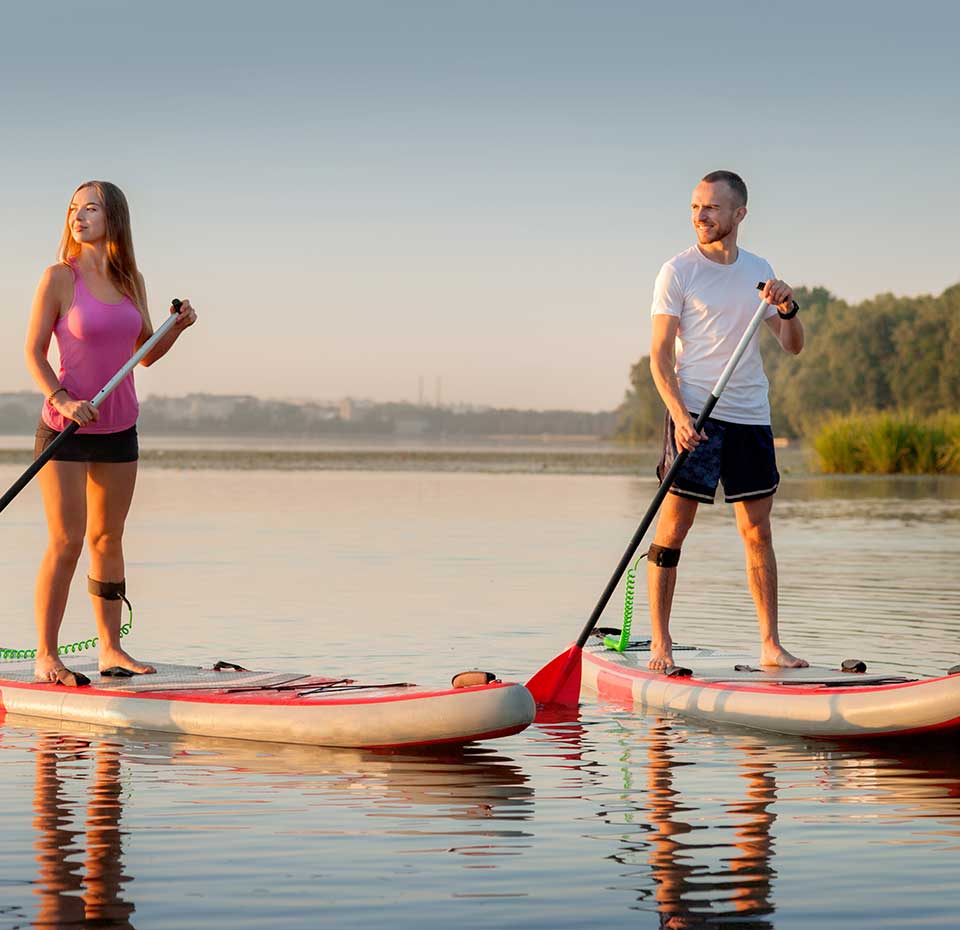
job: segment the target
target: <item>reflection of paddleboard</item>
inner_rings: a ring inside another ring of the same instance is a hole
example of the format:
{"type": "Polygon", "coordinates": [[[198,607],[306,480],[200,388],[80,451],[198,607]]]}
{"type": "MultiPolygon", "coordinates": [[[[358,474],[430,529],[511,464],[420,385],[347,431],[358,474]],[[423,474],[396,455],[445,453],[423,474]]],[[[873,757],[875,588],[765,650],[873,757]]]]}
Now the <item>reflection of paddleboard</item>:
{"type": "Polygon", "coordinates": [[[91,678],[91,686],[73,688],[34,682],[32,664],[0,667],[0,709],[29,716],[120,728],[336,747],[389,748],[446,743],[455,744],[509,735],[523,730],[534,719],[535,707],[531,695],[521,684],[496,682],[463,688],[430,689],[408,684],[369,685],[347,679],[330,679],[296,674],[213,669],[157,664],[157,675],[102,679],[93,663],[70,666],[91,678]]]}
{"type": "Polygon", "coordinates": [[[126,733],[122,742],[116,738],[117,728],[87,724],[45,720],[0,712],[0,723],[5,728],[24,728],[56,741],[46,744],[63,753],[68,746],[103,748],[118,754],[125,766],[164,764],[207,772],[223,771],[246,775],[283,775],[271,785],[276,790],[315,790],[317,777],[324,777],[324,794],[345,793],[355,798],[362,789],[364,800],[442,807],[444,820],[473,819],[488,820],[499,807],[509,807],[511,815],[523,817],[523,809],[533,803],[534,791],[528,776],[514,760],[482,746],[457,747],[438,752],[429,747],[383,751],[349,748],[335,748],[158,733],[126,733]]]}
{"type": "Polygon", "coordinates": [[[693,673],[686,678],[648,670],[649,643],[635,641],[621,654],[598,643],[586,646],[583,655],[582,688],[607,699],[758,729],[809,737],[862,737],[915,735],[932,731],[960,730],[960,674],[924,678],[822,668],[784,669],[756,666],[756,659],[692,647],[674,647],[674,662],[693,673]]]}

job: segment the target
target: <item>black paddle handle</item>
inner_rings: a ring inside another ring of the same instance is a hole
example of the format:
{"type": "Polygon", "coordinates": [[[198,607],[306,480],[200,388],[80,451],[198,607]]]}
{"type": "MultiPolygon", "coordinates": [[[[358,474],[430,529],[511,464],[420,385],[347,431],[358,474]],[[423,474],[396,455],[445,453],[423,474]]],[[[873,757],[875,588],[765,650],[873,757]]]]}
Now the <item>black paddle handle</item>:
{"type": "MultiPolygon", "coordinates": [[[[607,585],[576,642],[576,646],[582,649],[598,621],[655,517],[662,503],[689,455],[689,450],[684,449],[679,452],[663,479],[658,490],[607,585]]],[[[710,394],[695,423],[695,431],[699,434],[720,397],[710,394]]]]}

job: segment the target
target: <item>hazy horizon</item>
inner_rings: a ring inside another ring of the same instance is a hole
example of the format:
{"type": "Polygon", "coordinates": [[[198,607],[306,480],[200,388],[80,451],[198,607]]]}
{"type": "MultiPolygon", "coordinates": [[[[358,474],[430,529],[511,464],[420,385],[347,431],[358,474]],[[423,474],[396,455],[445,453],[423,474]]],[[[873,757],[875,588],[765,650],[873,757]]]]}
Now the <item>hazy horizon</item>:
{"type": "MultiPolygon", "coordinates": [[[[439,409],[452,410],[460,409],[477,411],[501,409],[524,410],[543,412],[573,412],[583,414],[608,414],[614,412],[619,403],[611,407],[592,410],[576,410],[572,408],[540,408],[500,407],[493,405],[443,400],[439,403],[425,398],[422,403],[416,398],[380,398],[346,395],[331,397],[320,397],[289,395],[283,396],[259,394],[248,392],[215,392],[187,391],[180,393],[162,393],[151,391],[137,390],[141,405],[151,401],[176,400],[198,395],[218,399],[241,397],[250,397],[261,403],[311,404],[325,408],[336,408],[347,402],[364,408],[368,406],[406,405],[427,410],[439,409]]],[[[36,388],[7,389],[0,386],[0,399],[7,395],[27,393],[41,401],[43,397],[36,388]]]]}
{"type": "Polygon", "coordinates": [[[8,390],[33,389],[21,353],[31,296],[42,270],[53,261],[69,195],[81,180],[104,177],[121,185],[131,201],[137,254],[158,322],[172,296],[191,297],[202,319],[167,359],[137,377],[143,396],[198,392],[300,398],[362,397],[418,402],[420,376],[429,402],[441,378],[444,403],[527,409],[609,410],[621,403],[631,364],[648,351],[650,292],[661,262],[694,242],[688,219],[689,193],[703,172],[722,167],[741,171],[752,194],[740,244],[768,258],[780,276],[796,285],[819,286],[853,302],[882,293],[937,294],[958,280],[950,208],[960,130],[954,43],[960,11],[947,3],[847,3],[691,5],[672,10],[629,2],[337,3],[167,3],[161,7],[93,0],[81,7],[55,0],[41,8],[19,5],[6,12],[9,47],[0,63],[6,143],[0,155],[7,183],[0,294],[6,311],[0,343],[0,373],[8,390]]]}

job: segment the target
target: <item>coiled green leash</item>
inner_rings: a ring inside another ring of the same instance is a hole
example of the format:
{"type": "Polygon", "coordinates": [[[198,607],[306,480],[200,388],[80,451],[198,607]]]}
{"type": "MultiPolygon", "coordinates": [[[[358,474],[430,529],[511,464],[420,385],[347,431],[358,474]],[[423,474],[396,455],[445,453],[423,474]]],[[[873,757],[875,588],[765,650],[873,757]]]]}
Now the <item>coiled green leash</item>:
{"type": "MultiPolygon", "coordinates": [[[[126,637],[131,631],[133,624],[133,612],[131,604],[125,595],[125,582],[114,583],[100,582],[88,578],[88,589],[91,594],[110,600],[122,600],[126,605],[129,611],[129,622],[120,626],[120,638],[126,637]]],[[[99,641],[99,636],[58,646],[57,655],[63,655],[76,654],[96,647],[99,641]]],[[[36,658],[37,649],[16,649],[0,647],[0,661],[27,660],[36,658]]]]}
{"type": "Polygon", "coordinates": [[[647,552],[638,557],[632,568],[626,572],[622,629],[618,638],[608,635],[604,637],[603,642],[605,647],[622,653],[628,647],[633,616],[637,569],[641,561],[647,557],[647,552]]]}

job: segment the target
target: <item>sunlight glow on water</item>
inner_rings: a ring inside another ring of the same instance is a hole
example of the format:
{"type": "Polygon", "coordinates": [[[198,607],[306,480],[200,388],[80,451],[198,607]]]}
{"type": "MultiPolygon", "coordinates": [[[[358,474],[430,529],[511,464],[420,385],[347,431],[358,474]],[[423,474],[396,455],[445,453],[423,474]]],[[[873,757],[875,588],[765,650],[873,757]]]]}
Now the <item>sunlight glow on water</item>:
{"type": "MultiPolygon", "coordinates": [[[[586,701],[577,721],[533,726],[523,734],[456,753],[391,755],[103,731],[11,716],[0,723],[0,927],[332,927],[760,927],[953,927],[960,898],[955,879],[960,845],[960,753],[955,745],[826,744],[725,728],[586,701]]],[[[522,681],[575,637],[654,490],[648,478],[501,475],[143,471],[127,537],[129,587],[137,615],[131,649],[147,657],[188,662],[222,658],[264,667],[442,682],[459,669],[481,665],[522,681]]],[[[960,661],[960,494],[939,495],[915,480],[875,487],[839,481],[834,499],[821,478],[789,481],[775,511],[785,639],[791,647],[823,662],[858,654],[877,667],[935,672],[960,661]]],[[[755,650],[755,621],[744,581],[740,544],[727,507],[704,509],[685,547],[675,624],[678,640],[755,650]]],[[[45,536],[38,496],[30,488],[3,516],[0,544],[3,642],[32,643],[32,578],[45,536]]],[[[63,636],[79,639],[91,625],[80,569],[63,636]]],[[[603,622],[616,624],[619,594],[603,622]]],[[[17,469],[3,468],[0,484],[12,482],[17,469]]]]}

